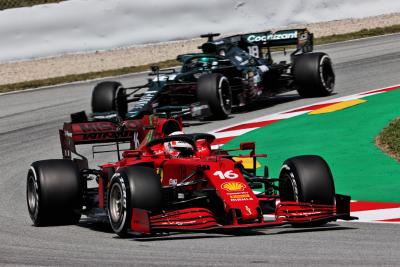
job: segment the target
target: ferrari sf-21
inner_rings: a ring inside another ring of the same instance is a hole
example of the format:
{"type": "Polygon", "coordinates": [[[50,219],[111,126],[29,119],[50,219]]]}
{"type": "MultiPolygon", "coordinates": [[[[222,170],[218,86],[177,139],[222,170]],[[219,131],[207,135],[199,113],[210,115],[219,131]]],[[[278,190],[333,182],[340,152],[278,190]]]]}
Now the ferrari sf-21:
{"type": "Polygon", "coordinates": [[[73,116],[72,122],[65,123],[60,132],[60,137],[63,159],[40,160],[33,163],[28,171],[26,196],[29,213],[34,225],[41,226],[60,224],[77,224],[82,215],[95,218],[102,218],[109,222],[114,232],[120,236],[125,236],[131,233],[147,235],[163,232],[196,231],[219,231],[241,229],[252,229],[284,225],[317,226],[339,219],[348,220],[354,219],[350,214],[350,196],[335,194],[334,181],[328,164],[319,156],[312,155],[298,156],[287,159],[282,166],[279,177],[273,178],[268,176],[268,168],[264,167],[264,173],[260,175],[257,170],[258,163],[257,158],[266,156],[256,152],[255,142],[243,142],[236,150],[210,149],[215,137],[209,134],[201,133],[183,134],[182,129],[182,120],[147,115],[140,119],[115,122],[107,121],[83,121],[81,116],[73,116]],[[111,143],[115,146],[115,152],[118,158],[115,162],[103,164],[98,168],[89,168],[87,158],[78,153],[76,146],[84,144],[93,144],[93,153],[108,152],[113,149],[107,148],[111,143]],[[96,181],[96,187],[88,187],[89,181],[96,181]],[[124,142],[128,145],[127,149],[121,149],[124,142]]]}

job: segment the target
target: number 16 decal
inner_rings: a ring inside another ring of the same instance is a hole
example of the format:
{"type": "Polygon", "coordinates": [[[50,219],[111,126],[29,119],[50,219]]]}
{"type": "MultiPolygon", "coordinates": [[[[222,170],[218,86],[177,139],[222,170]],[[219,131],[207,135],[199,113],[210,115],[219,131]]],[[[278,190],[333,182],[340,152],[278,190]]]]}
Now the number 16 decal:
{"type": "Polygon", "coordinates": [[[224,178],[231,179],[235,179],[239,177],[239,175],[234,172],[232,171],[234,170],[229,170],[223,173],[222,171],[217,171],[212,174],[215,176],[219,176],[220,179],[226,179],[224,178]]]}

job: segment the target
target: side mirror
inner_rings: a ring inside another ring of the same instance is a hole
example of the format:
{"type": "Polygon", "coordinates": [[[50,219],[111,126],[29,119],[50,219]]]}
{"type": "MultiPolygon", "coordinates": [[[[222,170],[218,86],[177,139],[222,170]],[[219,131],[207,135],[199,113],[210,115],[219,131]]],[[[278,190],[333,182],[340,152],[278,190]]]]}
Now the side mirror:
{"type": "Polygon", "coordinates": [[[155,73],[157,73],[159,71],[160,67],[156,65],[153,65],[150,67],[152,72],[155,73]]]}
{"type": "Polygon", "coordinates": [[[81,111],[79,112],[78,112],[70,114],[72,124],[73,123],[78,123],[87,122],[88,120],[88,119],[87,115],[85,111],[81,111]]]}
{"type": "Polygon", "coordinates": [[[255,142],[242,142],[244,143],[240,143],[240,150],[253,150],[254,152],[255,148],[255,142]]]}

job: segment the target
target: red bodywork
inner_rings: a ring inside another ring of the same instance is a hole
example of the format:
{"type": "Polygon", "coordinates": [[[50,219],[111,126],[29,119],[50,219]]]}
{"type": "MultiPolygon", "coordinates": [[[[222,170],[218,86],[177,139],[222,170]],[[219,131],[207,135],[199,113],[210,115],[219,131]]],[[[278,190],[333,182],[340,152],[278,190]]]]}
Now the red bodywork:
{"type": "Polygon", "coordinates": [[[121,125],[108,121],[94,121],[74,123],[64,123],[63,129],[60,132],[60,138],[63,158],[67,159],[71,159],[73,153],[79,156],[87,163],[85,158],[76,152],[76,145],[87,144],[123,142],[131,142],[131,148],[140,149],[144,147],[146,143],[154,139],[163,137],[175,131],[182,131],[182,121],[173,119],[160,118],[151,114],[150,116],[145,116],[141,119],[129,120],[124,121],[121,125]]]}
{"type": "MultiPolygon", "coordinates": [[[[220,229],[245,228],[256,228],[282,225],[288,223],[306,223],[321,220],[351,219],[349,212],[350,197],[336,195],[336,205],[317,205],[310,203],[288,202],[280,202],[278,195],[255,194],[239,167],[240,162],[235,162],[226,151],[211,151],[211,144],[213,140],[200,139],[195,141],[196,149],[194,154],[185,158],[174,158],[165,153],[163,144],[159,144],[149,147],[148,143],[154,139],[166,137],[170,132],[183,129],[180,121],[149,116],[145,116],[142,120],[124,121],[124,129],[118,131],[116,125],[110,122],[66,123],[60,133],[64,158],[71,159],[71,154],[78,154],[75,149],[76,144],[111,142],[117,140],[131,142],[134,149],[123,151],[121,160],[110,164],[101,165],[101,174],[98,180],[99,185],[98,192],[99,199],[98,207],[104,210],[110,175],[120,168],[136,165],[145,166],[151,166],[160,177],[163,189],[172,190],[179,186],[184,201],[185,194],[202,189],[210,189],[218,199],[219,209],[213,206],[207,207],[195,205],[176,209],[169,207],[157,213],[152,213],[145,210],[137,209],[132,209],[131,232],[150,233],[160,231],[204,231],[220,229]],[[262,204],[268,204],[275,209],[266,214],[261,209],[262,204]]],[[[264,155],[255,155],[255,143],[242,143],[241,149],[251,150],[250,154],[241,157],[254,158],[264,155]]],[[[82,161],[87,164],[86,158],[82,161]]]]}

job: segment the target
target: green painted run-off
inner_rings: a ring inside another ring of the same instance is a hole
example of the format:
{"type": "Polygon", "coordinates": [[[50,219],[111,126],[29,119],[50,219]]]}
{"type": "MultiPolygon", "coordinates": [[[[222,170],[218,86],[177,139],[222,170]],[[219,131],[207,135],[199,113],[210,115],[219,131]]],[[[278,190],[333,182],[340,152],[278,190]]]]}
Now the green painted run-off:
{"type": "Polygon", "coordinates": [[[306,114],[277,122],[238,137],[229,142],[224,148],[231,148],[238,147],[240,142],[251,141],[256,141],[257,153],[268,153],[268,158],[258,160],[263,164],[267,164],[271,177],[278,177],[280,168],[284,160],[292,156],[312,154],[321,155],[331,167],[334,178],[337,193],[351,195],[352,199],[369,201],[396,202],[400,203],[400,163],[385,154],[375,146],[374,139],[389,122],[400,115],[400,89],[389,92],[363,98],[369,101],[368,102],[339,111],[317,115],[310,115],[306,114]]]}

